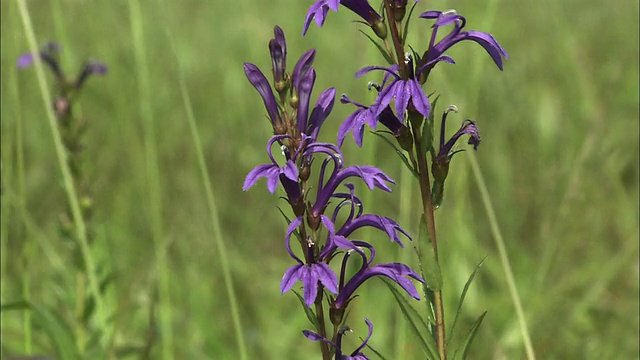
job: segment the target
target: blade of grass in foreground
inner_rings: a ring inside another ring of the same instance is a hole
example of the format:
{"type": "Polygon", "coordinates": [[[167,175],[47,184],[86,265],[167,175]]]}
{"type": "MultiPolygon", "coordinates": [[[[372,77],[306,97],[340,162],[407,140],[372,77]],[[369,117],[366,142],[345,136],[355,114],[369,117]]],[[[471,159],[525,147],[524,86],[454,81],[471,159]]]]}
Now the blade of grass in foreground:
{"type": "Polygon", "coordinates": [[[134,54],[138,88],[138,95],[143,128],[147,178],[149,189],[149,206],[151,226],[155,255],[155,263],[158,275],[159,315],[161,334],[161,355],[164,360],[174,359],[173,341],[170,285],[169,281],[170,271],[167,256],[167,245],[164,240],[162,217],[162,205],[160,175],[158,163],[157,146],[150,96],[150,75],[145,50],[142,13],[139,0],[133,0],[129,2],[130,22],[133,40],[134,54]]]}
{"type": "MultiPolygon", "coordinates": [[[[105,311],[104,302],[100,293],[96,273],[96,268],[87,239],[86,226],[82,217],[78,196],[74,187],[70,169],[66,159],[67,157],[53,110],[50,104],[51,95],[46,83],[42,62],[36,57],[35,66],[36,74],[49,126],[52,134],[57,161],[62,174],[64,187],[67,194],[78,241],[80,245],[82,256],[86,269],[91,293],[95,301],[97,326],[100,331],[100,342],[106,349],[108,329],[108,317],[105,311]]],[[[18,6],[30,52],[34,54],[38,54],[38,47],[30,15],[24,0],[18,0],[18,6]]]]}
{"type": "Polygon", "coordinates": [[[187,90],[181,70],[179,76],[179,84],[192,136],[204,187],[207,203],[209,207],[215,242],[218,249],[218,255],[223,274],[226,290],[228,296],[231,309],[231,314],[238,344],[240,359],[247,360],[247,353],[243,335],[241,322],[229,264],[225,244],[223,240],[222,232],[216,203],[213,192],[213,187],[208,172],[197,127],[189,94],[187,90]]]}
{"type": "MultiPolygon", "coordinates": [[[[514,305],[527,357],[530,360],[535,360],[535,354],[529,333],[527,321],[524,312],[504,242],[487,188],[474,151],[467,151],[467,158],[471,164],[474,177],[477,183],[497,248],[511,298],[514,305]]],[[[499,0],[490,0],[486,5],[486,10],[482,26],[483,29],[491,29],[497,12],[499,0]]],[[[488,65],[484,62],[475,62],[472,66],[470,81],[468,86],[472,88],[481,89],[481,74],[483,74],[482,67],[488,65]]],[[[474,92],[469,101],[473,109],[478,110],[478,92],[474,92]]]]}

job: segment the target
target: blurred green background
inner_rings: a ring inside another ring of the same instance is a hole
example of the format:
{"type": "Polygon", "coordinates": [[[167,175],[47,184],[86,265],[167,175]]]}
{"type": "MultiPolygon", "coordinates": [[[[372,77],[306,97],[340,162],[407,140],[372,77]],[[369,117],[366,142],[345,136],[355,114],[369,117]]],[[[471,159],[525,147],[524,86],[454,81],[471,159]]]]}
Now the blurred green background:
{"type": "MultiPolygon", "coordinates": [[[[266,162],[265,145],[271,133],[260,98],[243,74],[242,62],[253,62],[269,75],[268,42],[277,23],[287,35],[290,69],[299,55],[310,48],[317,48],[315,96],[330,85],[360,102],[369,102],[365,79],[352,79],[357,69],[383,60],[357,30],[356,17],[346,9],[330,14],[322,30],[312,24],[308,36],[301,38],[302,21],[312,1],[101,1],[55,0],[27,2],[39,43],[52,39],[63,45],[62,67],[73,75],[87,57],[101,59],[110,67],[108,76],[88,79],[79,102],[90,127],[85,136],[86,175],[95,199],[93,256],[116,274],[106,300],[114,321],[117,346],[138,346],[147,340],[150,303],[171,314],[170,333],[155,328],[152,358],[161,358],[163,342],[169,341],[175,359],[237,359],[237,347],[211,219],[179,83],[182,78],[190,96],[213,189],[250,359],[317,359],[317,346],[300,335],[310,327],[293,293],[279,294],[279,281],[292,262],[282,245],[285,225],[276,207],[284,202],[267,192],[263,181],[246,193],[241,190],[244,177],[255,165],[266,162]],[[154,296],[156,284],[165,274],[169,297],[154,296]],[[144,142],[154,133],[158,159],[148,156],[144,142]],[[148,176],[150,162],[158,167],[157,188],[148,176]],[[139,20],[143,36],[134,40],[139,20]],[[142,69],[135,52],[146,59],[142,69]],[[164,249],[167,261],[157,262],[164,249]]],[[[638,205],[638,1],[465,1],[421,1],[416,11],[454,8],[467,17],[469,29],[491,32],[510,55],[502,73],[478,45],[466,42],[451,49],[457,65],[438,65],[426,90],[441,93],[439,113],[449,103],[460,108],[451,125],[466,118],[477,119],[483,141],[477,155],[506,245],[536,354],[539,359],[638,359],[639,314],[638,205]]],[[[14,60],[28,49],[16,1],[1,1],[2,289],[2,304],[26,297],[69,318],[76,290],[67,248],[58,232],[58,216],[66,209],[66,197],[34,69],[18,71],[14,60]]],[[[467,328],[484,310],[488,311],[469,356],[474,359],[525,359],[522,337],[486,213],[466,153],[453,160],[443,207],[436,212],[444,283],[446,319],[451,322],[462,287],[478,261],[488,256],[467,297],[460,324],[467,328]]],[[[368,133],[361,151],[349,140],[343,149],[348,163],[377,165],[398,182],[392,194],[359,190],[368,211],[396,218],[411,234],[418,234],[418,188],[389,148],[368,133]]],[[[362,288],[350,322],[358,336],[347,336],[347,347],[356,347],[365,334],[364,315],[376,325],[371,345],[392,359],[398,354],[417,359],[421,353],[384,284],[374,280],[362,288]]],[[[2,312],[2,355],[26,354],[24,312],[2,312]]],[[[399,250],[375,232],[360,235],[373,238],[381,262],[401,259],[415,266],[412,250],[399,250]]],[[[340,123],[353,108],[337,104],[321,133],[321,139],[333,142],[340,123]]],[[[417,50],[427,46],[430,23],[415,19],[409,43],[417,50]]],[[[34,354],[53,354],[51,344],[43,329],[33,328],[31,350],[34,354]]]]}

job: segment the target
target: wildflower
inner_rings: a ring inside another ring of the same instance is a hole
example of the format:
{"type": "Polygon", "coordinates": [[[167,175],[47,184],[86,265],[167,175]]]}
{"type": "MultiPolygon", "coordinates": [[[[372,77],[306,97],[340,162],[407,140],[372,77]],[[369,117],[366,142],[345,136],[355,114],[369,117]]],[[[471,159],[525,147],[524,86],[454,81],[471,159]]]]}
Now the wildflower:
{"type": "Polygon", "coordinates": [[[386,108],[390,104],[391,100],[395,100],[395,106],[396,114],[399,119],[404,119],[404,114],[410,104],[421,114],[425,117],[429,117],[430,105],[429,100],[422,89],[418,79],[420,72],[414,73],[412,57],[410,53],[405,53],[405,63],[409,72],[407,79],[403,79],[398,72],[399,65],[395,64],[389,67],[371,66],[363,68],[356,73],[356,78],[374,70],[381,70],[386,72],[381,91],[378,96],[375,103],[376,110],[374,115],[379,116],[386,108]],[[387,83],[391,78],[391,82],[387,83]]]}
{"type": "Polygon", "coordinates": [[[352,295],[365,281],[374,276],[383,276],[387,277],[400,286],[411,296],[416,299],[421,299],[415,286],[408,278],[412,278],[424,283],[424,280],[413,270],[406,265],[399,263],[392,263],[371,265],[375,256],[375,249],[369,244],[365,242],[356,240],[350,241],[341,241],[337,237],[333,240],[338,246],[351,249],[345,255],[342,266],[338,291],[338,295],[335,300],[333,306],[338,309],[349,303],[352,299],[352,295]],[[344,282],[346,267],[346,263],[349,257],[354,252],[358,253],[362,258],[362,264],[360,270],[355,274],[351,278],[345,285],[344,282]],[[369,259],[361,248],[368,249],[370,253],[369,259]]]}
{"type": "Polygon", "coordinates": [[[335,223],[339,212],[344,205],[351,204],[350,212],[347,218],[339,230],[336,231],[336,235],[340,236],[347,237],[357,229],[367,226],[373,227],[385,232],[391,241],[396,243],[402,247],[404,247],[399,235],[401,233],[411,240],[411,236],[393,220],[387,217],[371,214],[363,214],[363,209],[362,202],[355,196],[353,184],[349,183],[343,184],[349,189],[350,193],[337,193],[332,196],[335,198],[342,198],[343,200],[336,206],[331,220],[335,223]],[[356,213],[356,207],[358,210],[356,213]]]}
{"type": "Polygon", "coordinates": [[[288,135],[275,135],[268,141],[267,150],[268,155],[271,160],[271,164],[266,164],[260,165],[251,170],[244,180],[243,190],[245,191],[252,187],[259,179],[263,177],[267,178],[267,185],[268,189],[272,194],[274,193],[281,175],[297,183],[298,179],[298,169],[295,163],[297,152],[292,159],[287,159],[284,166],[280,167],[273,156],[272,151],[272,147],[275,142],[291,137],[288,135]]]}
{"type": "MultiPolygon", "coordinates": [[[[301,260],[291,251],[290,240],[292,233],[302,224],[303,218],[299,217],[293,220],[289,226],[285,239],[285,245],[289,255],[299,263],[291,267],[285,272],[281,282],[281,293],[283,294],[291,289],[299,279],[303,285],[303,299],[308,308],[314,303],[318,295],[318,281],[329,291],[333,293],[337,293],[337,279],[336,275],[324,261],[328,260],[329,252],[329,247],[326,246],[320,253],[317,259],[313,259],[316,245],[308,240],[305,249],[306,264],[301,260]]],[[[321,216],[321,222],[333,233],[333,225],[329,219],[325,216],[321,216]]]]}
{"type": "Polygon", "coordinates": [[[377,119],[375,113],[375,108],[372,108],[353,101],[343,94],[340,100],[342,104],[351,103],[359,108],[347,117],[342,124],[338,132],[337,145],[341,147],[348,132],[352,132],[354,140],[358,146],[362,146],[365,123],[375,130],[377,123],[377,119]]]}
{"type": "Polygon", "coordinates": [[[361,178],[371,190],[376,187],[388,192],[392,192],[387,183],[395,184],[395,182],[383,172],[379,169],[371,166],[351,166],[343,168],[342,154],[336,146],[328,143],[311,143],[306,149],[304,155],[308,156],[312,154],[323,153],[327,154],[328,158],[321,165],[317,190],[316,201],[309,211],[311,217],[316,218],[323,213],[330,199],[333,195],[339,185],[348,178],[353,177],[361,178]],[[325,182],[325,175],[330,162],[333,162],[333,169],[325,182]]]}
{"type": "MultiPolygon", "coordinates": [[[[102,62],[95,60],[86,61],[84,66],[74,82],[69,84],[66,79],[64,74],[60,66],[58,58],[58,54],[61,50],[61,46],[54,42],[46,42],[42,47],[37,56],[49,67],[63,87],[62,91],[65,92],[71,89],[80,89],[89,76],[93,74],[98,75],[105,75],[107,72],[107,66],[102,62]]],[[[26,53],[18,57],[17,64],[18,68],[26,68],[32,65],[34,61],[34,54],[30,53],[26,53]]],[[[66,100],[66,96],[61,96],[64,100],[66,100]]]]}
{"type": "Polygon", "coordinates": [[[339,5],[343,5],[362,18],[374,31],[379,38],[386,38],[386,28],[382,22],[382,18],[371,6],[367,0],[318,0],[310,7],[305,18],[303,30],[303,36],[305,35],[312,20],[314,20],[319,27],[322,27],[325,21],[329,10],[337,12],[339,5]]]}
{"type": "Polygon", "coordinates": [[[352,330],[348,327],[343,327],[338,331],[335,343],[310,330],[304,330],[303,333],[307,338],[313,341],[322,341],[332,346],[336,351],[336,359],[343,360],[369,360],[369,358],[361,352],[364,349],[372,335],[373,329],[373,323],[366,318],[364,320],[368,327],[368,335],[363,341],[361,345],[356,348],[350,355],[344,355],[341,347],[342,343],[342,336],[348,331],[352,330]]]}
{"type": "Polygon", "coordinates": [[[107,73],[107,68],[105,64],[101,62],[93,60],[90,60],[86,62],[84,67],[74,83],[74,88],[79,89],[90,75],[94,74],[97,75],[103,75],[107,73]]]}
{"type": "Polygon", "coordinates": [[[274,38],[269,41],[269,47],[272,63],[272,70],[275,88],[278,92],[282,92],[286,90],[287,77],[286,70],[286,61],[287,51],[285,38],[283,30],[277,25],[274,28],[274,38]]]}
{"type": "Polygon", "coordinates": [[[432,173],[434,177],[434,182],[432,192],[435,206],[438,207],[442,201],[444,189],[444,183],[448,174],[450,161],[455,154],[463,150],[453,150],[453,148],[461,136],[466,135],[470,136],[468,143],[473,146],[476,151],[481,141],[476,123],[472,120],[464,120],[459,130],[445,143],[445,131],[446,119],[449,112],[457,112],[456,106],[451,106],[443,113],[440,131],[440,145],[439,150],[432,163],[432,173]]]}
{"type": "Polygon", "coordinates": [[[244,71],[249,81],[256,89],[261,96],[273,127],[275,135],[282,135],[286,133],[286,126],[281,118],[278,106],[270,84],[258,67],[250,63],[244,63],[244,71]]]}
{"type": "MultiPolygon", "coordinates": [[[[64,77],[61,69],[59,65],[58,54],[61,50],[60,45],[54,42],[46,42],[42,47],[39,53],[37,54],[44,63],[48,65],[58,79],[62,80],[64,77]]],[[[18,57],[17,64],[18,68],[26,68],[32,65],[34,61],[34,54],[30,53],[26,53],[18,57]]]]}
{"type": "Polygon", "coordinates": [[[454,45],[465,40],[470,40],[476,42],[485,49],[499,69],[503,71],[503,65],[502,58],[508,59],[508,54],[499,44],[491,34],[477,31],[462,31],[466,24],[466,18],[458,14],[453,10],[445,12],[437,11],[428,11],[421,14],[420,17],[426,19],[437,19],[434,25],[429,46],[420,60],[421,68],[432,68],[440,59],[454,64],[454,60],[447,56],[443,56],[444,52],[454,45]],[[454,24],[454,29],[437,43],[435,43],[436,38],[439,28],[450,24],[454,24]]]}
{"type": "Polygon", "coordinates": [[[343,95],[340,102],[344,104],[349,103],[359,107],[344,120],[338,132],[337,142],[339,147],[341,147],[348,132],[352,132],[354,140],[359,147],[362,146],[365,123],[375,130],[378,122],[382,123],[386,127],[392,132],[394,136],[398,137],[408,132],[407,128],[393,112],[388,104],[380,114],[376,115],[376,105],[369,107],[356,102],[343,95]]]}

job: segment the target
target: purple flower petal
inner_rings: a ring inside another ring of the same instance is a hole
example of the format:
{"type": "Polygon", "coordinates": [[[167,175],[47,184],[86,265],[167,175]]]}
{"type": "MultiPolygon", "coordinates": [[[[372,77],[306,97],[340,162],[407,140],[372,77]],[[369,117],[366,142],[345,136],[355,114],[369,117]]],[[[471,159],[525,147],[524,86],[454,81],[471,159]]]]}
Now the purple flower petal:
{"type": "Polygon", "coordinates": [[[26,68],[32,65],[34,60],[33,54],[29,53],[25,53],[18,57],[17,62],[17,67],[23,69],[21,68],[26,68]]]}
{"type": "Polygon", "coordinates": [[[257,90],[262,98],[270,119],[273,125],[279,124],[282,122],[280,116],[276,100],[270,85],[264,74],[260,71],[258,67],[250,63],[244,63],[245,74],[250,82],[257,90]]]}

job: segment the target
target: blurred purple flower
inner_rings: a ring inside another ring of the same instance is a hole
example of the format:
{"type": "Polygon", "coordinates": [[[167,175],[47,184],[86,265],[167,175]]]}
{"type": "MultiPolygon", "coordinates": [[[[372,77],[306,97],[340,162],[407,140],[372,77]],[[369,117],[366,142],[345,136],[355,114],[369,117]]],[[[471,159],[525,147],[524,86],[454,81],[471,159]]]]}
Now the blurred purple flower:
{"type": "Polygon", "coordinates": [[[439,61],[444,60],[451,63],[455,62],[447,56],[442,56],[445,51],[457,43],[466,40],[474,41],[484,48],[491,57],[499,69],[503,70],[503,63],[502,58],[508,59],[508,54],[499,44],[491,34],[477,31],[462,31],[466,23],[466,19],[462,15],[458,15],[455,11],[451,10],[446,12],[436,11],[428,11],[421,14],[420,17],[426,19],[437,19],[434,25],[431,38],[428,49],[423,55],[420,62],[422,64],[421,68],[432,68],[439,61]],[[436,43],[436,39],[439,28],[450,24],[454,24],[454,29],[446,36],[436,43]]]}
{"type": "Polygon", "coordinates": [[[310,7],[305,18],[303,30],[303,36],[305,35],[313,19],[319,27],[322,27],[326,19],[329,10],[336,11],[337,13],[339,5],[343,5],[359,16],[372,27],[374,26],[376,22],[380,21],[382,18],[370,5],[367,0],[318,0],[310,7]]]}
{"type": "Polygon", "coordinates": [[[342,343],[341,343],[344,333],[351,330],[350,328],[346,327],[341,328],[338,332],[336,340],[336,344],[329,340],[310,330],[304,330],[303,333],[307,338],[313,341],[322,341],[332,346],[336,351],[336,359],[343,360],[369,360],[369,358],[361,352],[365,347],[372,336],[373,328],[373,323],[366,318],[364,320],[368,327],[368,334],[360,346],[353,351],[350,355],[344,355],[341,347],[342,343]]]}
{"type": "Polygon", "coordinates": [[[79,89],[90,75],[94,75],[93,74],[102,76],[106,74],[108,70],[106,65],[102,62],[93,60],[90,60],[86,62],[85,66],[82,71],[79,75],[74,85],[76,89],[79,89]]]}
{"type": "MultiPolygon", "coordinates": [[[[41,48],[39,53],[37,54],[44,63],[48,65],[58,79],[63,80],[64,77],[60,68],[57,54],[61,51],[60,45],[54,42],[46,42],[41,48]]],[[[17,62],[18,68],[25,68],[29,67],[33,64],[34,60],[34,53],[25,53],[18,57],[17,62]]]]}

